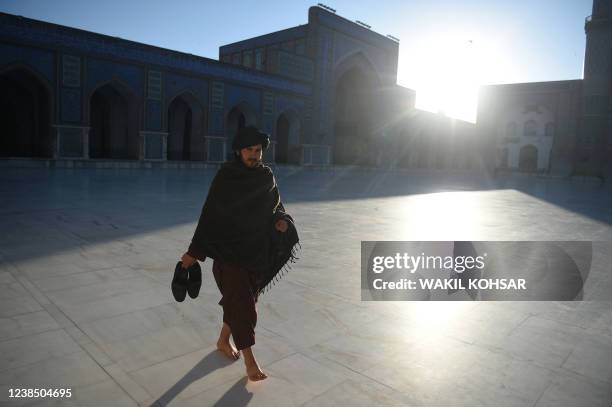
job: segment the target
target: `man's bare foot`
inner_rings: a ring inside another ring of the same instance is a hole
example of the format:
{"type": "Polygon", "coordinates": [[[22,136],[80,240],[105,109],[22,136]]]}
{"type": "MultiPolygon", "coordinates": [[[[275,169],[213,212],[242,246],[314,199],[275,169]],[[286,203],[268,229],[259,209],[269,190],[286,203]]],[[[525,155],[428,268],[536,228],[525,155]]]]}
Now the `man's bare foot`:
{"type": "Polygon", "coordinates": [[[246,370],[249,379],[253,381],[258,381],[267,378],[267,376],[261,369],[258,365],[256,361],[254,364],[251,364],[247,365],[246,370]]]}
{"type": "Polygon", "coordinates": [[[218,341],[217,344],[217,349],[227,356],[229,358],[233,360],[237,360],[239,357],[239,353],[235,347],[228,341],[229,342],[222,341],[218,341]]]}
{"type": "Polygon", "coordinates": [[[249,347],[242,350],[244,357],[246,368],[247,375],[250,380],[254,381],[258,381],[267,378],[267,375],[262,371],[257,362],[253,354],[251,347],[249,347]]]}
{"type": "Polygon", "coordinates": [[[217,343],[217,349],[223,353],[229,358],[233,360],[237,360],[240,354],[234,346],[230,342],[231,329],[228,324],[224,322],[217,343]]]}

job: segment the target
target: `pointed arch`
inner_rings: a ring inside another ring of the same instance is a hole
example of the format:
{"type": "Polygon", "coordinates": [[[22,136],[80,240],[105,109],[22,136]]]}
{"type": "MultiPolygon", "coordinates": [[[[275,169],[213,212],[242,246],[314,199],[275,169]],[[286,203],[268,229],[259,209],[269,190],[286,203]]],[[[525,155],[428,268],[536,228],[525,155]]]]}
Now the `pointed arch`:
{"type": "Polygon", "coordinates": [[[54,120],[54,99],[52,89],[47,79],[37,71],[25,64],[11,64],[0,69],[0,118],[0,123],[2,134],[0,138],[0,156],[7,157],[42,157],[49,158],[53,157],[55,148],[53,131],[51,126],[54,120]]]}
{"type": "Polygon", "coordinates": [[[206,110],[201,102],[193,93],[188,90],[183,90],[170,98],[167,104],[167,122],[166,120],[168,134],[167,143],[167,160],[204,160],[206,156],[206,144],[205,142],[206,130],[205,120],[206,116],[206,110]]]}
{"type": "Polygon", "coordinates": [[[129,86],[117,79],[113,79],[99,84],[90,91],[87,98],[86,120],[90,127],[89,138],[89,158],[122,159],[139,159],[140,153],[140,146],[138,132],[140,117],[138,98],[129,86]]]}
{"type": "Polygon", "coordinates": [[[299,164],[301,154],[301,123],[299,115],[293,108],[289,108],[279,114],[276,121],[274,134],[273,134],[275,162],[280,163],[286,163],[299,164]]]}
{"type": "Polygon", "coordinates": [[[356,51],[343,57],[335,64],[333,70],[335,83],[349,70],[353,68],[358,67],[364,71],[373,74],[377,86],[381,86],[381,80],[371,60],[361,51],[356,51]]]}
{"type": "Polygon", "coordinates": [[[231,143],[237,132],[241,128],[251,125],[257,126],[258,122],[256,111],[249,103],[243,100],[230,108],[226,113],[225,128],[226,146],[225,150],[226,154],[226,159],[232,159],[233,155],[233,151],[231,149],[231,143]]]}
{"type": "Polygon", "coordinates": [[[368,166],[375,165],[375,155],[370,153],[376,150],[375,128],[377,119],[380,115],[380,105],[379,101],[381,81],[372,64],[362,52],[357,52],[344,58],[334,66],[334,106],[333,111],[334,121],[334,164],[364,165],[368,166]]]}

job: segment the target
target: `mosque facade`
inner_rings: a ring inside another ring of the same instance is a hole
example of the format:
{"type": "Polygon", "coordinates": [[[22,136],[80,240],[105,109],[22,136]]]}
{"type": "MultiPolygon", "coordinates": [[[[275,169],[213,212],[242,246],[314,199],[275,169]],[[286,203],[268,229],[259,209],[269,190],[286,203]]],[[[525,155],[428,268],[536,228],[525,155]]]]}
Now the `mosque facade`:
{"type": "Polygon", "coordinates": [[[414,91],[396,86],[398,43],[321,7],[310,7],[307,24],[220,47],[219,60],[215,60],[13,15],[0,14],[0,78],[3,132],[2,157],[37,157],[51,159],[177,160],[221,162],[231,156],[231,139],[239,127],[257,125],[272,136],[272,147],[267,152],[266,161],[304,165],[354,164],[371,166],[381,126],[396,101],[402,100],[407,110],[414,105],[414,91]]]}
{"type": "Polygon", "coordinates": [[[532,172],[562,175],[609,175],[611,129],[610,70],[612,19],[612,0],[594,0],[593,15],[586,22],[587,45],[584,80],[488,86],[481,89],[477,125],[415,109],[415,91],[397,85],[398,39],[372,31],[366,24],[347,20],[325,5],[310,7],[306,24],[221,46],[216,60],[0,12],[0,110],[2,131],[0,157],[74,160],[200,161],[218,164],[231,157],[231,139],[239,127],[254,124],[270,134],[272,143],[265,156],[266,162],[307,166],[352,165],[377,168],[474,169],[532,172]]]}

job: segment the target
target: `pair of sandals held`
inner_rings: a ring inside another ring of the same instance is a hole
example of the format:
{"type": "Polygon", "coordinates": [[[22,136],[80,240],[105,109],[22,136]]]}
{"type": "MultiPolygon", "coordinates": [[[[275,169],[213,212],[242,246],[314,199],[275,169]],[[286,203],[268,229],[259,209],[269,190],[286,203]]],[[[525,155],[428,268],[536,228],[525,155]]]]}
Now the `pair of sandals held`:
{"type": "Polygon", "coordinates": [[[177,302],[183,302],[186,297],[187,292],[191,298],[194,299],[198,296],[202,282],[202,275],[201,268],[197,260],[188,268],[184,268],[181,260],[176,265],[171,285],[172,292],[174,297],[177,302]]]}

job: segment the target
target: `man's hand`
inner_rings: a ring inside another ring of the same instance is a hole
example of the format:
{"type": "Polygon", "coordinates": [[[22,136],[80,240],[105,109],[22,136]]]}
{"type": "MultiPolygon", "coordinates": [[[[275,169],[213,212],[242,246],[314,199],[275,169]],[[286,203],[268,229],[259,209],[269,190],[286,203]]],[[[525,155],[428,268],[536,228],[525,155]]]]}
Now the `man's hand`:
{"type": "Polygon", "coordinates": [[[195,263],[196,259],[188,254],[186,252],[182,257],[181,259],[182,263],[182,267],[186,269],[190,267],[195,263]]]}
{"type": "Polygon", "coordinates": [[[285,220],[281,219],[279,219],[275,224],[275,226],[276,230],[285,233],[288,227],[288,226],[287,222],[285,220]]]}

